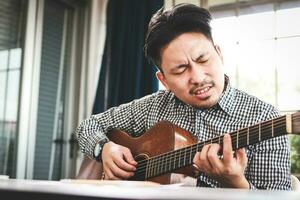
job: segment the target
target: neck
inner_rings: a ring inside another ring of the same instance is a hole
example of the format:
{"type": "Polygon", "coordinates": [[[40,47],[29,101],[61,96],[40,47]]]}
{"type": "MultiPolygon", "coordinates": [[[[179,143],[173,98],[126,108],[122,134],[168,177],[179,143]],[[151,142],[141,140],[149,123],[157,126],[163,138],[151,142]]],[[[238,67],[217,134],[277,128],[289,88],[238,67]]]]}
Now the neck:
{"type": "MultiPolygon", "coordinates": [[[[209,140],[205,141],[180,149],[150,158],[150,159],[141,161],[138,166],[137,175],[143,176],[147,179],[163,174],[165,174],[176,170],[193,164],[193,159],[196,153],[201,151],[204,145],[208,144],[217,143],[223,146],[223,135],[213,138],[209,140]]],[[[286,120],[286,116],[282,116],[275,119],[269,120],[258,124],[229,133],[231,137],[232,143],[232,149],[234,150],[258,143],[258,142],[266,140],[286,134],[287,134],[286,120]]]]}

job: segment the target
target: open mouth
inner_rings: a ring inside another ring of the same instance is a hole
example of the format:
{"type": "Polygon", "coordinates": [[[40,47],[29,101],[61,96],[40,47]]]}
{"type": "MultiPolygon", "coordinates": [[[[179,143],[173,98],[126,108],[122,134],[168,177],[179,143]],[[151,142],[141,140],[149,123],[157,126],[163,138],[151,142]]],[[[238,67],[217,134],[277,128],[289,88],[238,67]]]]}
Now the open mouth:
{"type": "Polygon", "coordinates": [[[203,100],[207,99],[210,95],[210,91],[212,87],[213,86],[206,86],[204,87],[198,88],[195,90],[194,90],[192,94],[197,98],[201,100],[203,100]]]}
{"type": "Polygon", "coordinates": [[[209,91],[211,87],[204,87],[206,88],[198,89],[193,93],[196,95],[204,94],[205,93],[209,91]]]}

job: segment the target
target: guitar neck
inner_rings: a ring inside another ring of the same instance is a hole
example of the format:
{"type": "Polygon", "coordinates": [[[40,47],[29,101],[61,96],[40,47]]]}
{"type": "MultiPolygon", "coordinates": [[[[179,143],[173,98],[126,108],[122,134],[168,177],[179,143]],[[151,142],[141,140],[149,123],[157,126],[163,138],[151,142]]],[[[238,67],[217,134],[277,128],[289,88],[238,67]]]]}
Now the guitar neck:
{"type": "MultiPolygon", "coordinates": [[[[290,133],[300,133],[300,111],[292,115],[287,115],[283,116],[263,122],[229,133],[231,137],[233,150],[235,150],[267,140],[273,138],[284,135],[290,133]]],[[[209,140],[192,145],[187,147],[162,154],[143,161],[141,165],[139,165],[137,171],[147,179],[175,171],[176,170],[193,164],[193,159],[196,153],[202,150],[203,146],[207,144],[217,143],[223,146],[223,135],[213,138],[209,140]]]]}

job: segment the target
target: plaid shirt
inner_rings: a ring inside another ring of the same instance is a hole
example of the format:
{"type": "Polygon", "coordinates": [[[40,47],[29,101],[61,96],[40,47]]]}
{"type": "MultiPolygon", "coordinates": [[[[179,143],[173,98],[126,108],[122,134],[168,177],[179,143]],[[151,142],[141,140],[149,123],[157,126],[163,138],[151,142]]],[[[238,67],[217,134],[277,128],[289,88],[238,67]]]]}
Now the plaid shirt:
{"type": "MultiPolygon", "coordinates": [[[[82,122],[76,131],[76,136],[83,153],[93,158],[93,150],[96,143],[102,140],[107,140],[105,133],[114,128],[120,129],[130,134],[135,137],[139,136],[158,122],[162,120],[167,120],[188,131],[202,141],[258,123],[278,116],[277,110],[272,106],[262,101],[239,90],[233,88],[228,84],[219,101],[215,106],[209,109],[201,109],[195,108],[182,102],[172,93],[168,91],[160,91],[129,103],[114,107],[102,113],[92,116],[88,119],[82,122]]],[[[291,190],[290,169],[290,154],[289,141],[287,136],[281,136],[246,147],[248,162],[245,172],[245,176],[250,184],[250,188],[264,189],[287,190],[291,190]]],[[[222,185],[205,174],[201,173],[197,181],[197,185],[203,187],[222,187],[222,185]]]]}

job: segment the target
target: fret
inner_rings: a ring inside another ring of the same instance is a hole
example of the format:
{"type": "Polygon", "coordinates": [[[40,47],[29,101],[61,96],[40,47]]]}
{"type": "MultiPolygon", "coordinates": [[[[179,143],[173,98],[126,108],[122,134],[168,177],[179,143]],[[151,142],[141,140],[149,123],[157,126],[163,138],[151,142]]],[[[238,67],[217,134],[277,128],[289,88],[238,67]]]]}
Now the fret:
{"type": "Polygon", "coordinates": [[[186,152],[187,148],[185,148],[184,151],[184,161],[183,166],[185,166],[186,162],[186,152]]]}
{"type": "Polygon", "coordinates": [[[196,152],[200,151],[199,150],[199,147],[200,143],[199,142],[196,146],[196,152]]]}
{"type": "Polygon", "coordinates": [[[152,168],[152,176],[156,174],[157,174],[156,168],[158,167],[158,164],[156,160],[158,159],[154,159],[153,165],[152,168]]]}
{"type": "Polygon", "coordinates": [[[149,163],[148,174],[148,178],[151,177],[152,166],[153,162],[152,163],[153,159],[150,158],[149,160],[150,162],[149,163]]]}
{"type": "Polygon", "coordinates": [[[148,159],[147,161],[146,168],[145,178],[147,179],[149,177],[148,173],[149,175],[149,167],[151,160],[152,159],[148,159]]]}
{"type": "Polygon", "coordinates": [[[258,124],[259,128],[259,141],[261,141],[261,123],[258,124]]]}
{"type": "Polygon", "coordinates": [[[160,155],[157,159],[157,173],[161,173],[161,165],[162,165],[161,161],[161,157],[160,155]]]}
{"type": "Polygon", "coordinates": [[[193,146],[191,146],[190,149],[190,154],[189,163],[193,162],[192,161],[192,150],[193,146]]]}
{"type": "Polygon", "coordinates": [[[237,134],[236,143],[236,149],[238,149],[239,145],[239,130],[237,130],[237,134]]]}
{"type": "Polygon", "coordinates": [[[249,126],[247,129],[247,145],[249,145],[249,126]]]}
{"type": "Polygon", "coordinates": [[[272,139],[274,136],[274,123],[273,118],[271,121],[272,125],[271,123],[272,127],[272,139]]]}
{"type": "Polygon", "coordinates": [[[179,150],[178,163],[178,167],[180,167],[180,163],[181,159],[180,160],[181,154],[181,149],[179,150]]]}
{"type": "Polygon", "coordinates": [[[151,174],[152,176],[156,174],[156,169],[158,165],[156,159],[157,161],[156,157],[154,160],[153,158],[152,172],[151,174]]]}
{"type": "Polygon", "coordinates": [[[153,159],[155,160],[153,167],[153,174],[152,175],[158,174],[159,164],[158,159],[160,157],[155,158],[157,159],[153,159]]]}
{"type": "Polygon", "coordinates": [[[156,164],[156,169],[155,173],[158,174],[160,173],[160,168],[161,164],[159,160],[160,160],[160,156],[158,157],[157,157],[156,161],[157,159],[156,164]]]}
{"type": "MultiPolygon", "coordinates": [[[[172,156],[174,153],[171,154],[167,156],[170,157],[168,164],[169,168],[168,170],[170,171],[172,168],[171,164],[172,166],[171,161],[172,163],[172,156]]],[[[175,153],[176,153],[176,152],[175,151],[175,153]]]]}
{"type": "Polygon", "coordinates": [[[167,160],[166,159],[167,157],[165,155],[164,168],[164,172],[168,171],[167,170],[167,160]]]}
{"type": "Polygon", "coordinates": [[[161,166],[159,170],[160,173],[161,171],[161,174],[164,170],[163,166],[165,165],[164,160],[164,156],[161,156],[161,160],[160,164],[161,162],[160,166],[161,166]]]}
{"type": "Polygon", "coordinates": [[[154,167],[154,171],[153,169],[154,173],[153,171],[154,175],[157,174],[158,174],[159,170],[160,163],[159,162],[159,157],[156,157],[154,160],[154,164],[155,162],[154,167]]]}
{"type": "Polygon", "coordinates": [[[153,163],[154,159],[153,158],[149,160],[151,160],[150,164],[151,163],[149,167],[149,177],[153,176],[152,175],[153,170],[153,166],[154,162],[153,163]]]}
{"type": "MultiPolygon", "coordinates": [[[[176,151],[172,154],[174,154],[173,167],[175,170],[176,166],[176,151]]],[[[172,157],[172,156],[171,155],[171,157],[172,157]]]]}

